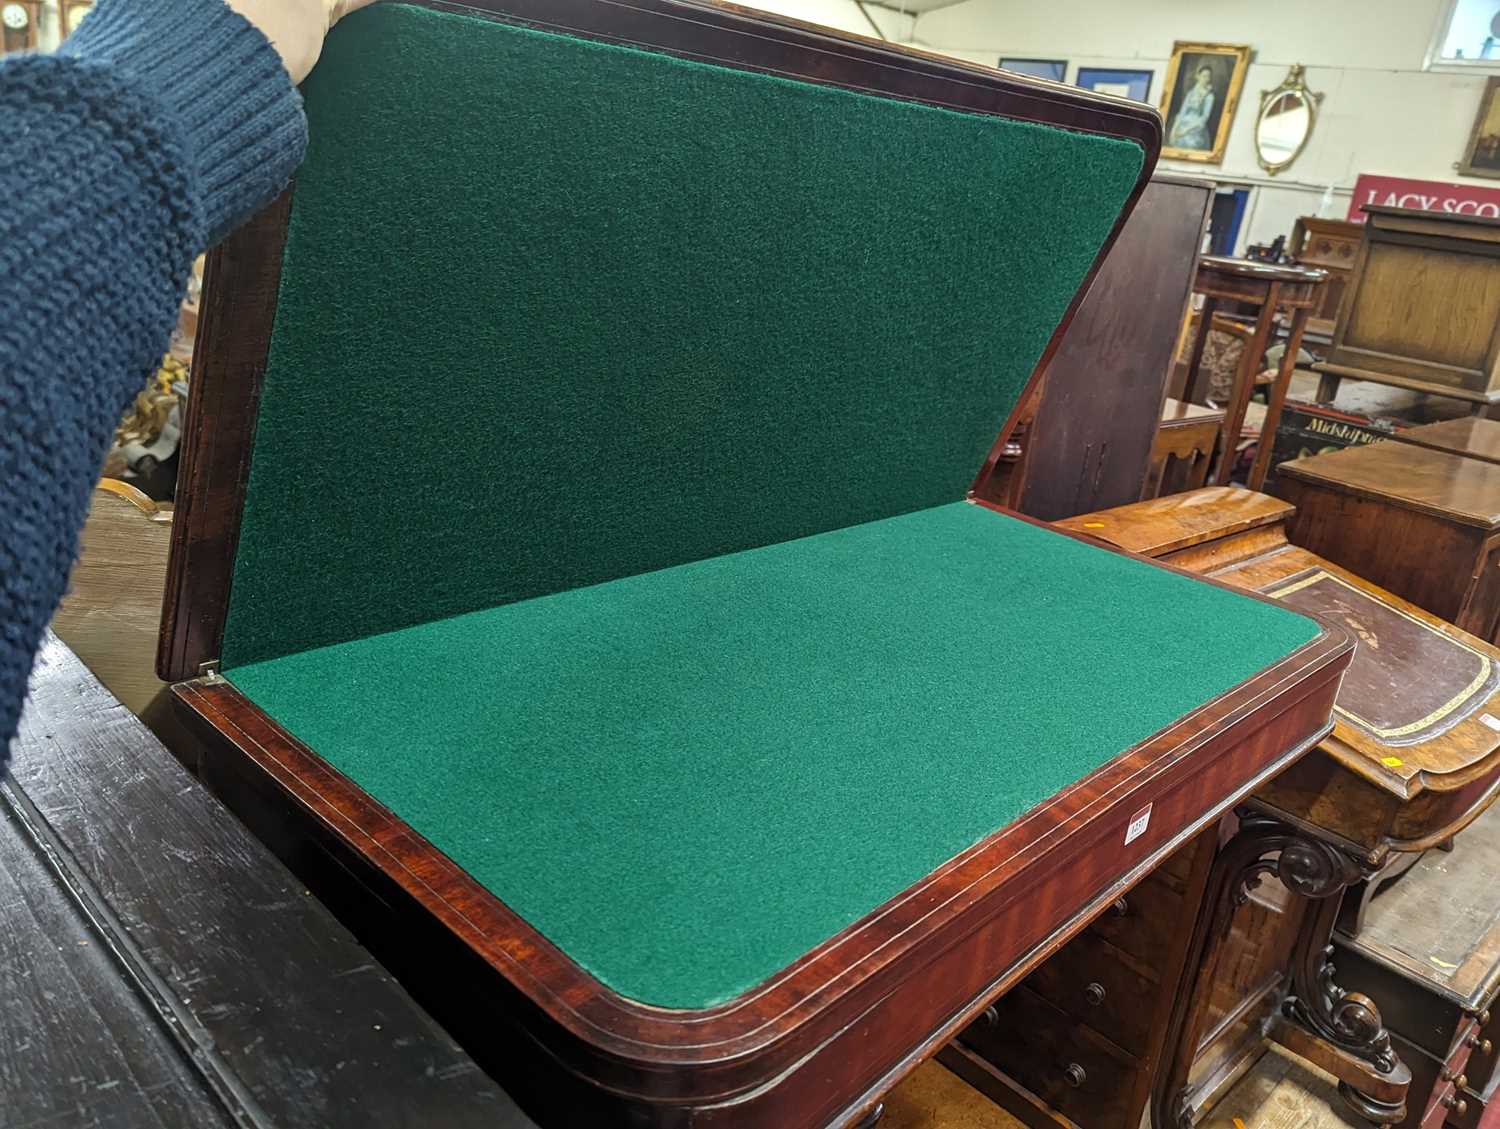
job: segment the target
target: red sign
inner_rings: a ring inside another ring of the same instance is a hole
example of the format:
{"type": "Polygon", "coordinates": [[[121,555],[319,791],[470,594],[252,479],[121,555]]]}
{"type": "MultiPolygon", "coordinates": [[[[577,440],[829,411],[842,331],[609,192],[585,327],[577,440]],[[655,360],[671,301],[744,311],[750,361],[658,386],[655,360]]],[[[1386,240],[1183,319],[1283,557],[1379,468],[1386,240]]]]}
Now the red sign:
{"type": "Polygon", "coordinates": [[[1469,185],[1362,174],[1357,179],[1346,218],[1350,221],[1363,223],[1365,219],[1362,209],[1367,204],[1500,218],[1500,189],[1469,185]]]}

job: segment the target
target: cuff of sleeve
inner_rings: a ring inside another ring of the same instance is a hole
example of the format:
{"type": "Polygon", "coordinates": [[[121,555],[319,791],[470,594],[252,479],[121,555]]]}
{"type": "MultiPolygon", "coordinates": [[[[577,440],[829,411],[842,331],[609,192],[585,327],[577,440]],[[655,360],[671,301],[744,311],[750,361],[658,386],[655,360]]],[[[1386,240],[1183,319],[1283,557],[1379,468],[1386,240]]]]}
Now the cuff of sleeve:
{"type": "Polygon", "coordinates": [[[197,193],[209,246],[281,192],[301,160],[307,144],[307,125],[300,98],[276,51],[256,28],[220,0],[161,0],[145,4],[122,0],[102,0],[56,53],[107,65],[141,91],[162,102],[195,169],[197,193]]]}

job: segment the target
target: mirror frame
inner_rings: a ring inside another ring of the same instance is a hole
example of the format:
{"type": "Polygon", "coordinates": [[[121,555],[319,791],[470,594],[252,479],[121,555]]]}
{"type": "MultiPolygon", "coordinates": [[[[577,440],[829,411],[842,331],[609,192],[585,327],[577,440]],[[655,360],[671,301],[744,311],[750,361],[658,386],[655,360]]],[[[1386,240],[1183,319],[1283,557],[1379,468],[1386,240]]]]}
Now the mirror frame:
{"type": "Polygon", "coordinates": [[[1262,91],[1260,110],[1255,121],[1253,140],[1258,163],[1271,177],[1289,167],[1301,154],[1307,145],[1316,126],[1319,107],[1324,95],[1311,90],[1306,83],[1304,66],[1300,63],[1292,65],[1280,85],[1270,90],[1262,91]],[[1282,94],[1294,92],[1302,95],[1309,112],[1309,122],[1306,132],[1293,152],[1284,161],[1272,162],[1267,160],[1261,146],[1259,129],[1270,107],[1282,94]]]}

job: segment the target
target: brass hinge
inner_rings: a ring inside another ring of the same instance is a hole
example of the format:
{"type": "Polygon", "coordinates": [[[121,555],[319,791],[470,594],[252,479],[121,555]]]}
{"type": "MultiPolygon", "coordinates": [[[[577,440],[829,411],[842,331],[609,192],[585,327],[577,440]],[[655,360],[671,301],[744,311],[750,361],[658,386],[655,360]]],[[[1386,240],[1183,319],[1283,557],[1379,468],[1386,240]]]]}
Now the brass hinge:
{"type": "Polygon", "coordinates": [[[199,677],[210,683],[222,681],[220,673],[220,660],[215,659],[201,663],[199,669],[199,677]]]}

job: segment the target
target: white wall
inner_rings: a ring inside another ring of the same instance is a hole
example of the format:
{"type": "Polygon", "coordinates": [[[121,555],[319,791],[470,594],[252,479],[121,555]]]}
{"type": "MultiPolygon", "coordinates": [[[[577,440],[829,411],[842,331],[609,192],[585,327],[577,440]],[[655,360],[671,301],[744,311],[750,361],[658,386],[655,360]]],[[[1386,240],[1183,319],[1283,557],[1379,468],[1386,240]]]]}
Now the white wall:
{"type": "Polygon", "coordinates": [[[1071,81],[1078,65],[1131,67],[1156,71],[1150,98],[1159,103],[1163,75],[1174,40],[1251,44],[1255,49],[1222,166],[1163,160],[1162,167],[1256,187],[1240,242],[1263,242],[1290,231],[1295,216],[1315,213],[1327,185],[1337,189],[1331,214],[1342,218],[1356,175],[1365,172],[1446,181],[1462,180],[1453,168],[1462,155],[1485,81],[1484,76],[1421,71],[1444,0],[1198,0],[967,0],[917,17],[913,39],[922,46],[995,66],[1002,55],[1069,59],[1071,81]],[[1305,64],[1309,86],[1325,96],[1310,144],[1290,169],[1272,179],[1256,164],[1252,135],[1261,92],[1280,83],[1292,63],[1305,64]]]}
{"type": "Polygon", "coordinates": [[[884,38],[894,41],[907,41],[911,36],[915,20],[896,11],[867,3],[863,13],[854,0],[737,0],[744,5],[874,38],[884,38]],[[871,25],[871,19],[880,27],[880,36],[871,25]]]}

